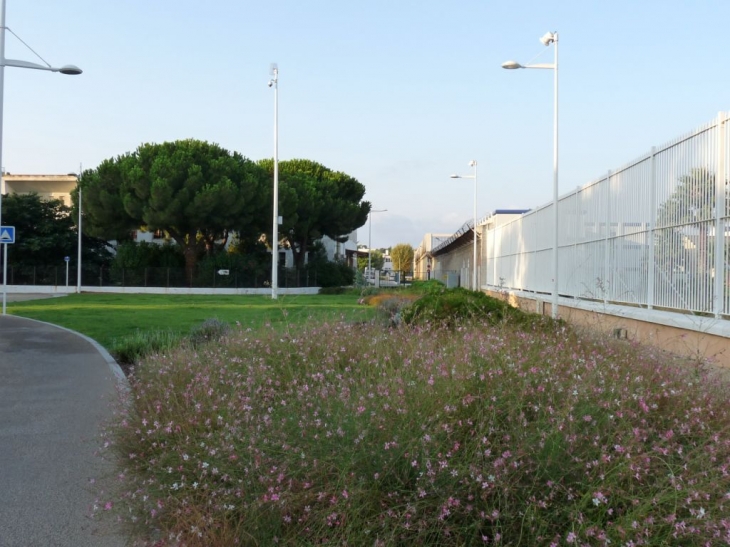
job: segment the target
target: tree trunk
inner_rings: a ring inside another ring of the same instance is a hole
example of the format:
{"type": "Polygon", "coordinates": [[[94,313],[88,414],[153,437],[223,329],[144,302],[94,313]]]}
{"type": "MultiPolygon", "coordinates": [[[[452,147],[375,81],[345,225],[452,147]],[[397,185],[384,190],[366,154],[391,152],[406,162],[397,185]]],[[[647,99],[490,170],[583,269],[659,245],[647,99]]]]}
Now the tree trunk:
{"type": "Polygon", "coordinates": [[[304,260],[306,256],[307,249],[306,240],[302,242],[298,241],[293,241],[287,238],[288,243],[293,255],[294,265],[296,269],[301,269],[304,265],[304,260]]]}
{"type": "Polygon", "coordinates": [[[185,260],[185,269],[186,279],[192,287],[192,281],[197,261],[197,254],[195,246],[185,245],[183,252],[185,260]]]}

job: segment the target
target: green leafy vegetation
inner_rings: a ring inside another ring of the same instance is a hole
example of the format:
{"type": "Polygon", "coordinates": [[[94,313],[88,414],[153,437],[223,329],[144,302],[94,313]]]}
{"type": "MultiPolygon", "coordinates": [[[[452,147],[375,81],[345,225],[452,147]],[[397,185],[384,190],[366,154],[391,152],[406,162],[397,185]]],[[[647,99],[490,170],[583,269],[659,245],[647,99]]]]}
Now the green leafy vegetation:
{"type": "MultiPolygon", "coordinates": [[[[307,253],[316,242],[325,236],[337,241],[345,241],[352,231],[364,225],[372,205],[363,199],[366,190],[364,185],[352,176],[342,172],[332,170],[314,161],[305,159],[293,159],[278,162],[279,188],[279,214],[283,217],[279,237],[286,242],[293,254],[295,266],[300,269],[304,268],[307,253]]],[[[267,159],[258,163],[271,177],[273,174],[273,160],[267,159]]],[[[267,237],[271,242],[271,231],[267,237]]]]}
{"type": "Polygon", "coordinates": [[[414,250],[410,244],[397,244],[391,249],[390,254],[392,262],[393,271],[406,272],[411,272],[413,268],[414,250]]]}
{"type": "Polygon", "coordinates": [[[468,321],[479,320],[494,324],[507,321],[515,323],[532,323],[543,321],[540,317],[529,314],[511,306],[505,302],[482,293],[460,288],[446,289],[439,281],[430,281],[417,285],[416,290],[423,291],[424,295],[402,310],[402,320],[409,324],[422,324],[431,323],[442,326],[453,326],[468,321]]]}

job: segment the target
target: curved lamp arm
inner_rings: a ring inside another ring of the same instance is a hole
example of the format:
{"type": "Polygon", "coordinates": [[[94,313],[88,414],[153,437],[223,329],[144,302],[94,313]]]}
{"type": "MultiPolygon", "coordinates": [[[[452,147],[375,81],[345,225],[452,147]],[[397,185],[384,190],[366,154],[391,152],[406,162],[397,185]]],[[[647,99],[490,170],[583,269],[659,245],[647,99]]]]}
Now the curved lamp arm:
{"type": "Polygon", "coordinates": [[[56,72],[69,75],[78,75],[82,73],[81,69],[74,65],[65,65],[61,67],[56,67],[46,66],[36,63],[21,60],[9,59],[6,58],[1,64],[3,66],[26,68],[56,72]]]}

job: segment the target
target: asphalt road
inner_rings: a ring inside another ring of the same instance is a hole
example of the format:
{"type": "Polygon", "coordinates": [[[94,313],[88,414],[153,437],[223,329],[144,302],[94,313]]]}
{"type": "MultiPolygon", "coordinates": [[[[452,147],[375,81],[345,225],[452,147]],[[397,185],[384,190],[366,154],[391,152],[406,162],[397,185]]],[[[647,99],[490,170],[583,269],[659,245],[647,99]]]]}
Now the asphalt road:
{"type": "Polygon", "coordinates": [[[122,547],[127,542],[111,518],[101,521],[88,517],[101,485],[113,483],[114,466],[96,455],[102,423],[112,418],[113,403],[117,400],[117,383],[124,380],[121,371],[106,352],[92,341],[73,332],[44,323],[7,315],[0,315],[0,547],[122,547]]]}

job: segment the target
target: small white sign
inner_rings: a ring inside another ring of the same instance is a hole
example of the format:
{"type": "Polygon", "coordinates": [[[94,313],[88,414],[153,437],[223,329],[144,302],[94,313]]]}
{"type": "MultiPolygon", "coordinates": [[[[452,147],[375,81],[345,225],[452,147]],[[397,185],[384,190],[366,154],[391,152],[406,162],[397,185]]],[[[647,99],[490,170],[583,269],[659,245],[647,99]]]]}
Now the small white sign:
{"type": "Polygon", "coordinates": [[[15,243],[15,226],[2,226],[0,229],[0,244],[11,244],[15,243]]]}
{"type": "Polygon", "coordinates": [[[229,275],[229,270],[227,269],[221,269],[216,272],[220,275],[229,275]]]}

